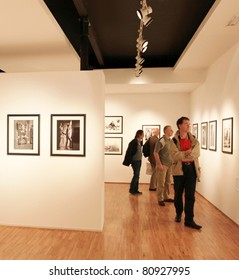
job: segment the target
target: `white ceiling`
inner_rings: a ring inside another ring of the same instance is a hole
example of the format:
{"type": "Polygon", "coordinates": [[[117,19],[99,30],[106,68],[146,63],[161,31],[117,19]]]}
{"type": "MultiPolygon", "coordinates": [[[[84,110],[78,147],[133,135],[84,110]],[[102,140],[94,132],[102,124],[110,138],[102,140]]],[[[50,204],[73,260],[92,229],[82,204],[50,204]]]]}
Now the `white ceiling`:
{"type": "MultiPolygon", "coordinates": [[[[239,0],[217,0],[210,12],[201,25],[177,63],[174,69],[145,69],[139,78],[134,77],[134,70],[129,69],[109,70],[104,71],[106,78],[106,93],[118,93],[173,92],[190,92],[203,82],[205,75],[205,70],[218,58],[229,49],[239,42],[239,24],[232,27],[227,26],[230,19],[235,15],[239,15],[239,0]]],[[[78,71],[80,68],[80,60],[70,43],[42,0],[0,0],[0,69],[4,70],[6,73],[46,71],[78,71]]]]}

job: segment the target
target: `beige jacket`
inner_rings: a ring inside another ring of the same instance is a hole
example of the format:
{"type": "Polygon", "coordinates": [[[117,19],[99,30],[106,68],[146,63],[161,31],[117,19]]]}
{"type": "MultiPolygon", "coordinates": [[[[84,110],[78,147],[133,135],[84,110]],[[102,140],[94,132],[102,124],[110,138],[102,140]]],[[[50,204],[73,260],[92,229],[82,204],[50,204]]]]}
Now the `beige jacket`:
{"type": "Polygon", "coordinates": [[[199,141],[190,133],[188,133],[189,139],[191,140],[192,146],[192,152],[187,157],[185,154],[181,149],[179,139],[179,131],[177,131],[172,142],[171,147],[171,151],[173,162],[172,168],[172,172],[173,176],[182,176],[183,174],[182,165],[182,161],[187,161],[193,160],[195,165],[196,173],[197,177],[197,181],[200,181],[200,173],[201,169],[199,165],[200,147],[199,141]]]}

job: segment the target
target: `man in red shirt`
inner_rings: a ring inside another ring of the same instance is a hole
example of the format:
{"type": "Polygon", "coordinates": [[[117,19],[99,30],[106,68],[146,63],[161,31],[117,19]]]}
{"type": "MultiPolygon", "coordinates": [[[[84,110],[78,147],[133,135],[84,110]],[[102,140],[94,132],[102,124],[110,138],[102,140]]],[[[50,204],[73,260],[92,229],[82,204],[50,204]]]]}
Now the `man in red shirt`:
{"type": "Polygon", "coordinates": [[[174,204],[176,209],[176,213],[175,222],[181,222],[181,216],[184,209],[185,215],[185,226],[197,229],[201,229],[202,227],[194,222],[194,209],[195,197],[196,181],[200,179],[200,170],[199,163],[198,159],[200,155],[200,146],[198,141],[190,132],[190,119],[186,117],[182,117],[177,120],[177,124],[178,130],[173,138],[172,145],[171,149],[173,162],[172,171],[173,176],[174,180],[174,192],[175,190],[174,204]],[[185,204],[183,208],[183,201],[182,196],[185,191],[185,204]]]}

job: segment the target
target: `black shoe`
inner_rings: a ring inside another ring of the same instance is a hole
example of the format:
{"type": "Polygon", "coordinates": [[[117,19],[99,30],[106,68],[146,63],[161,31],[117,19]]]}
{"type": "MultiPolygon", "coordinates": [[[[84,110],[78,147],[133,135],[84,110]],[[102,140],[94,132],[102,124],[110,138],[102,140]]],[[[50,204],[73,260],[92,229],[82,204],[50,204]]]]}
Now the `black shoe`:
{"type": "Polygon", "coordinates": [[[152,189],[149,189],[149,191],[156,191],[156,188],[152,189]]]}
{"type": "Polygon", "coordinates": [[[181,223],[181,215],[176,215],[175,220],[175,222],[179,223],[180,221],[181,223]]]}
{"type": "Polygon", "coordinates": [[[142,195],[143,193],[139,191],[136,191],[135,194],[138,195],[142,195]]]}
{"type": "Polygon", "coordinates": [[[169,199],[165,199],[164,202],[174,202],[174,199],[168,198],[169,199]]]}
{"type": "Polygon", "coordinates": [[[160,201],[158,202],[159,206],[165,206],[165,203],[162,201],[160,201]]]}
{"type": "Polygon", "coordinates": [[[202,226],[198,225],[193,221],[194,222],[187,223],[189,222],[185,222],[184,225],[191,228],[198,229],[198,230],[202,228],[202,226]]]}

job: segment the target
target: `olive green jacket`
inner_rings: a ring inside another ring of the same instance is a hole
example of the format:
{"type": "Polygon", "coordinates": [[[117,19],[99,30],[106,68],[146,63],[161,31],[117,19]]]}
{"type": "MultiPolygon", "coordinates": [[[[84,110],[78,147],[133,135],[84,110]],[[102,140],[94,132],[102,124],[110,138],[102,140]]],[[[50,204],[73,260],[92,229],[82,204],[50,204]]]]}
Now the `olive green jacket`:
{"type": "Polygon", "coordinates": [[[200,181],[200,173],[201,169],[199,165],[200,147],[199,141],[190,133],[188,133],[188,136],[191,141],[192,152],[187,156],[184,154],[186,153],[181,150],[179,139],[179,132],[178,130],[175,134],[171,143],[171,152],[173,161],[172,170],[172,175],[175,176],[182,176],[183,174],[182,165],[182,161],[194,161],[195,168],[197,177],[197,181],[200,181]]]}

